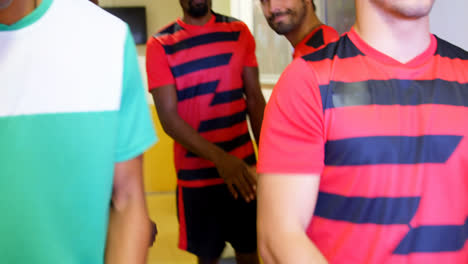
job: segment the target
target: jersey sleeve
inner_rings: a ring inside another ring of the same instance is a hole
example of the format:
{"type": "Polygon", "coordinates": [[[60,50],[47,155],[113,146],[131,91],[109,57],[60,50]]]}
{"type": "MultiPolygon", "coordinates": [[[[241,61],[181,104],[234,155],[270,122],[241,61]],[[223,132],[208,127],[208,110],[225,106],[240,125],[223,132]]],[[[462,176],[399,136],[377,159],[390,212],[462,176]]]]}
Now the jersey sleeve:
{"type": "Polygon", "coordinates": [[[164,49],[160,42],[156,38],[152,37],[147,41],[146,62],[146,68],[148,80],[148,86],[150,91],[155,88],[162,86],[171,84],[175,84],[175,80],[168,62],[168,60],[164,49]]]}
{"type": "Polygon", "coordinates": [[[315,78],[315,74],[310,66],[303,59],[296,59],[287,67],[274,89],[266,108],[261,133],[259,152],[258,173],[288,174],[321,174],[324,166],[324,133],[322,101],[319,87],[315,78]]]}
{"type": "Polygon", "coordinates": [[[258,67],[258,64],[255,51],[256,51],[256,46],[255,39],[246,25],[244,25],[243,35],[244,33],[246,40],[246,54],[244,62],[244,66],[247,67],[258,67]]]}
{"type": "Polygon", "coordinates": [[[122,94],[119,112],[117,143],[116,162],[122,162],[137,157],[157,141],[156,133],[155,132],[149,110],[149,106],[147,102],[141,73],[139,69],[135,44],[128,28],[125,44],[122,94]]]}

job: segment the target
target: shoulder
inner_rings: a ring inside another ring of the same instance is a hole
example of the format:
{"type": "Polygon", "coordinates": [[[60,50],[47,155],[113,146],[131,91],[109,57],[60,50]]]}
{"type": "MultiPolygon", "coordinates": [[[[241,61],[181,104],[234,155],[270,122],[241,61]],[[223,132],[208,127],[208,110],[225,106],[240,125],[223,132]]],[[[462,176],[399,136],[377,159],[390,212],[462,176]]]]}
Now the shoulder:
{"type": "Polygon", "coordinates": [[[167,25],[160,30],[155,34],[152,36],[155,38],[159,38],[164,37],[162,36],[172,35],[183,29],[181,25],[176,22],[178,21],[175,21],[167,25]]]}
{"type": "Polygon", "coordinates": [[[337,57],[341,59],[346,58],[350,58],[355,57],[360,55],[364,55],[352,42],[346,33],[345,35],[333,42],[327,44],[319,50],[313,53],[302,56],[305,61],[313,62],[326,60],[327,59],[332,60],[337,57]]]}
{"type": "Polygon", "coordinates": [[[336,38],[337,40],[340,36],[340,35],[333,27],[326,25],[322,25],[321,28],[326,36],[332,38],[336,38]]]}
{"type": "Polygon", "coordinates": [[[224,27],[229,28],[234,31],[250,31],[247,25],[242,21],[233,17],[231,17],[213,12],[213,14],[215,17],[215,25],[219,27],[224,27]]]}
{"type": "Polygon", "coordinates": [[[321,47],[326,44],[333,42],[339,39],[339,35],[337,31],[331,27],[326,25],[323,25],[318,28],[309,34],[307,37],[308,38],[305,44],[310,47],[317,49],[321,47]]]}
{"type": "Polygon", "coordinates": [[[315,85],[318,83],[316,78],[317,74],[313,66],[301,58],[295,58],[293,62],[288,65],[281,75],[276,85],[275,86],[275,90],[279,93],[292,93],[303,94],[303,90],[315,85]]]}
{"type": "Polygon", "coordinates": [[[217,13],[212,11],[212,12],[215,17],[215,23],[228,23],[241,22],[241,21],[235,18],[220,14],[217,13]]]}
{"type": "Polygon", "coordinates": [[[448,42],[448,41],[442,39],[434,35],[437,40],[437,47],[436,54],[434,55],[438,55],[442,57],[446,57],[452,59],[468,60],[468,52],[457,46],[448,42]]]}

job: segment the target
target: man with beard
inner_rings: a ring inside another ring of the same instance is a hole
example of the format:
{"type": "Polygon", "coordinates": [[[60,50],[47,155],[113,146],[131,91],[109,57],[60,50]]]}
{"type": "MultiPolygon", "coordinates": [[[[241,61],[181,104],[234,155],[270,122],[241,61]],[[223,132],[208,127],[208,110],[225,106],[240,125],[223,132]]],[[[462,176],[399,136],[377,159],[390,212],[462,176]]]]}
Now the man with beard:
{"type": "Polygon", "coordinates": [[[159,118],[164,129],[175,141],[175,165],[178,179],[177,194],[178,215],[180,227],[179,248],[197,255],[199,263],[217,263],[227,240],[235,250],[238,263],[258,263],[256,244],[256,173],[252,167],[257,163],[246,119],[248,115],[255,138],[258,141],[265,103],[259,84],[254,39],[245,24],[235,19],[214,13],[211,9],[211,0],[180,0],[184,18],[177,20],[161,30],[148,41],[147,50],[147,71],[150,91],[153,95],[159,118]]]}
{"type": "Polygon", "coordinates": [[[313,0],[260,0],[263,13],[269,25],[277,34],[284,35],[292,45],[294,49],[293,57],[296,58],[313,52],[319,49],[325,45],[339,39],[339,34],[333,28],[323,24],[318,18],[316,14],[316,7],[313,0]]]}
{"type": "Polygon", "coordinates": [[[468,53],[461,49],[429,33],[429,15],[435,0],[356,0],[357,19],[354,27],[337,41],[316,52],[295,60],[285,71],[277,85],[266,109],[260,144],[258,198],[259,249],[266,263],[405,263],[409,264],[468,263],[467,227],[468,223],[468,121],[468,53]]]}
{"type": "Polygon", "coordinates": [[[150,224],[145,202],[142,174],[142,155],[156,140],[137,58],[136,48],[127,25],[89,1],[63,0],[0,0],[0,197],[0,263],[35,263],[39,264],[62,263],[132,263],[145,264],[150,235],[150,224]]]}

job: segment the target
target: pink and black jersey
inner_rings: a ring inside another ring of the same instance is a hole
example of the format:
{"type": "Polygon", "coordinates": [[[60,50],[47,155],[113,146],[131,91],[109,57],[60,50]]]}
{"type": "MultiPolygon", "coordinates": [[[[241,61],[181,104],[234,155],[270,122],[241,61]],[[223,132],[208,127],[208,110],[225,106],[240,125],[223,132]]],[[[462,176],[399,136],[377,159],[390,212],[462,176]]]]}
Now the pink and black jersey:
{"type": "MultiPolygon", "coordinates": [[[[214,143],[226,151],[244,160],[248,165],[254,165],[256,160],[246,120],[247,115],[242,74],[244,67],[256,67],[255,44],[253,37],[245,24],[239,20],[214,13],[211,20],[203,26],[188,25],[179,19],[162,30],[148,41],[147,50],[147,65],[149,88],[153,89],[165,85],[174,84],[177,90],[178,104],[178,114],[205,138],[214,143]]],[[[198,187],[223,183],[213,163],[201,158],[190,152],[176,142],[174,147],[175,153],[175,164],[178,176],[178,185],[188,187],[198,187]]]]}
{"type": "Polygon", "coordinates": [[[329,26],[325,25],[321,25],[315,29],[310,33],[298,44],[294,48],[293,58],[297,58],[314,52],[323,47],[329,43],[336,41],[340,38],[339,33],[333,28],[329,26]]]}
{"type": "Polygon", "coordinates": [[[407,63],[403,64],[375,50],[362,40],[355,31],[351,30],[337,41],[314,53],[295,60],[281,77],[267,107],[262,131],[258,170],[263,173],[301,173],[321,175],[318,200],[313,218],[306,233],[331,263],[364,263],[409,264],[468,263],[468,52],[432,35],[431,43],[425,52],[407,63]]]}

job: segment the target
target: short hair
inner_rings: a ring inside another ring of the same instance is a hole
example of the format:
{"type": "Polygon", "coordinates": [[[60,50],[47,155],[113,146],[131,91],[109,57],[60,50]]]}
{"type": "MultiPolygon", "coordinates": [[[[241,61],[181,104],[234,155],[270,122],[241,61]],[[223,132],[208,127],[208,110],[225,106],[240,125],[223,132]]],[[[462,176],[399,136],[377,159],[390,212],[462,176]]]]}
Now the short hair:
{"type": "Polygon", "coordinates": [[[314,0],[311,1],[313,6],[313,10],[316,11],[316,6],[314,2],[314,0]]]}

